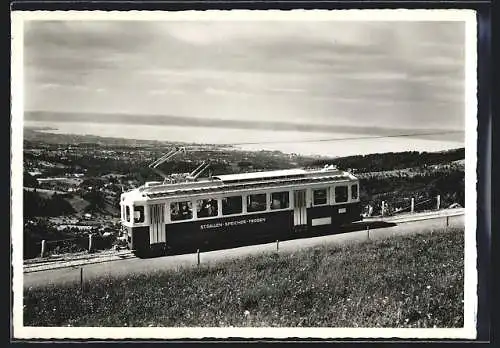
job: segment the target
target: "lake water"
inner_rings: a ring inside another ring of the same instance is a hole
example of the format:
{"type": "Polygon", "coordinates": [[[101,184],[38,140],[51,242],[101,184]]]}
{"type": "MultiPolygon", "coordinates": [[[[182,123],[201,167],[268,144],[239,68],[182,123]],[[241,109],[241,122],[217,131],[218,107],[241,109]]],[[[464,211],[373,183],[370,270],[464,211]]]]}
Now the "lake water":
{"type": "Polygon", "coordinates": [[[355,137],[368,137],[374,135],[354,134],[287,131],[272,131],[245,129],[235,129],[204,127],[164,126],[88,123],[68,122],[53,122],[25,121],[23,125],[33,127],[50,127],[55,129],[46,132],[62,134],[93,135],[97,136],[146,140],[152,140],[176,142],[228,144],[242,144],[236,147],[247,150],[277,150],[287,153],[294,153],[306,155],[337,156],[361,155],[375,153],[410,151],[438,151],[464,147],[464,142],[403,137],[363,139],[351,139],[355,137]],[[327,141],[317,141],[331,138],[352,138],[347,140],[327,141]]]}

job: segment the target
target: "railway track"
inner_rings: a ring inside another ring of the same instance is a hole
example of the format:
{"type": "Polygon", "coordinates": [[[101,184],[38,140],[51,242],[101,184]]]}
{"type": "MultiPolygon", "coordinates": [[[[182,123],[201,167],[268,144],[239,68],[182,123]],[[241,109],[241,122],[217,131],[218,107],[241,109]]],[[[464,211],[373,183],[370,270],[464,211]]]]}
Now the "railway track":
{"type": "Polygon", "coordinates": [[[89,254],[72,256],[70,255],[59,256],[55,258],[50,258],[45,260],[41,260],[23,264],[24,273],[26,273],[65,268],[73,268],[87,265],[122,260],[136,257],[130,250],[114,251],[101,252],[94,254],[89,254]]]}
{"type": "MultiPolygon", "coordinates": [[[[404,224],[426,220],[443,219],[464,215],[464,208],[462,208],[410,214],[403,214],[396,216],[381,218],[380,217],[366,218],[361,222],[355,223],[343,228],[339,234],[330,234],[319,236],[311,236],[312,239],[333,237],[338,236],[337,238],[343,240],[350,240],[350,236],[356,239],[356,233],[372,230],[372,236],[382,235],[377,231],[387,230],[390,234],[391,226],[399,224],[404,224]]],[[[25,261],[23,268],[24,275],[37,272],[52,271],[67,269],[74,269],[99,264],[135,259],[140,260],[129,250],[111,250],[94,254],[62,255],[53,258],[25,261]]],[[[293,241],[294,239],[281,242],[285,243],[293,241]]],[[[229,251],[227,250],[210,251],[213,252],[229,251]]],[[[302,241],[309,238],[301,238],[302,241]]]]}

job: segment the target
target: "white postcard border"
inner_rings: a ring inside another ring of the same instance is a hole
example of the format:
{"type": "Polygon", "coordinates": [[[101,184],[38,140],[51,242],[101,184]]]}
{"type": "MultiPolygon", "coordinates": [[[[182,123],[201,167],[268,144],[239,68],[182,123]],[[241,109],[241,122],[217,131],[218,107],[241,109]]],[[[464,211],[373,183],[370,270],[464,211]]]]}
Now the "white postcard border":
{"type": "Polygon", "coordinates": [[[243,10],[221,11],[181,11],[177,12],[153,11],[17,11],[11,12],[12,26],[12,73],[11,88],[12,92],[11,155],[12,160],[11,169],[11,232],[13,248],[13,337],[26,339],[79,338],[113,339],[152,338],[164,339],[241,337],[246,338],[379,338],[434,338],[449,339],[453,338],[472,339],[476,338],[477,290],[476,248],[477,204],[476,190],[477,140],[477,78],[476,74],[477,56],[476,48],[477,36],[475,10],[415,10],[399,9],[395,10],[327,10],[257,11],[243,10]],[[126,328],[86,328],[24,327],[23,322],[23,239],[22,191],[23,169],[23,102],[24,98],[23,81],[23,38],[24,22],[33,20],[181,20],[185,21],[206,20],[235,21],[255,20],[292,21],[327,21],[331,20],[346,21],[466,21],[466,99],[465,180],[466,184],[465,255],[464,314],[464,327],[455,329],[367,328],[126,328]]]}

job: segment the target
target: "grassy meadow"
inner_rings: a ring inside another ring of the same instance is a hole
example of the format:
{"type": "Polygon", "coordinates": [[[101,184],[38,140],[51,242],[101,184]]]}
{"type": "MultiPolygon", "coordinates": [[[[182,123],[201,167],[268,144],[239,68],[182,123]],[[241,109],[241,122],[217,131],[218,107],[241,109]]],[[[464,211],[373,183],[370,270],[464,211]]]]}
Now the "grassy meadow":
{"type": "Polygon", "coordinates": [[[398,237],[390,239],[343,246],[324,246],[295,252],[254,256],[207,266],[154,273],[145,275],[132,275],[126,278],[103,278],[87,282],[82,294],[79,284],[57,287],[26,289],[24,293],[24,325],[29,326],[156,326],[176,327],[183,326],[218,326],[325,327],[463,327],[464,243],[464,229],[451,229],[432,233],[398,237]]]}

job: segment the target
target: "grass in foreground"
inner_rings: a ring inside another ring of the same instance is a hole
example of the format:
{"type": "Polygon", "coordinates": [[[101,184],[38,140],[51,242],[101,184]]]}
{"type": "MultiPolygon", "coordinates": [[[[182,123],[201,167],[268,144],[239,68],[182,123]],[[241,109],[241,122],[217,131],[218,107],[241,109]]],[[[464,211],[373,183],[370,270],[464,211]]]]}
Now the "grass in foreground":
{"type": "Polygon", "coordinates": [[[79,285],[24,290],[24,323],[28,326],[263,326],[346,327],[463,327],[463,270],[464,230],[451,229],[447,232],[401,237],[387,240],[341,247],[329,246],[305,250],[291,254],[263,255],[222,263],[215,266],[160,272],[148,275],[136,275],[121,279],[104,278],[87,283],[84,293],[80,293],[79,285]]]}

